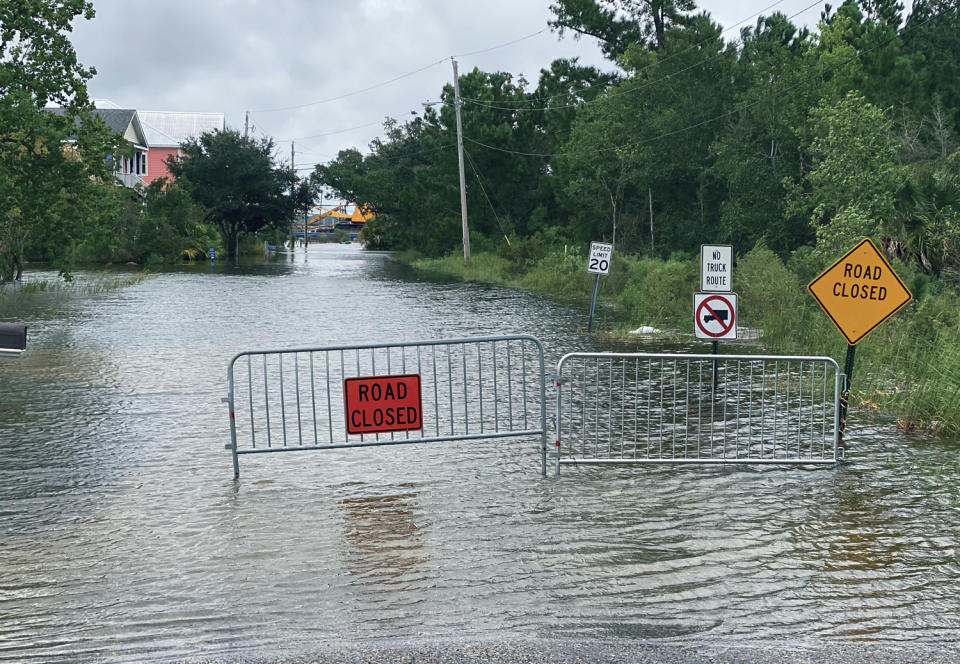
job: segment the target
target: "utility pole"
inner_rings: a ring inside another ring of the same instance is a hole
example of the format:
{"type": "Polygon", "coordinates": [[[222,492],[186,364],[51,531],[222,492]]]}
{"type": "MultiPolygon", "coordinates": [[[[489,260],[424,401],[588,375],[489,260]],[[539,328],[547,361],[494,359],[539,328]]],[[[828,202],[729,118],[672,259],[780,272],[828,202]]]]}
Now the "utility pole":
{"type": "Polygon", "coordinates": [[[457,64],[456,60],[451,58],[453,69],[457,134],[458,160],[461,206],[464,260],[470,260],[470,243],[467,210],[465,182],[461,112],[462,101],[460,97],[457,64]]]}
{"type": "Polygon", "coordinates": [[[245,120],[244,137],[245,141],[248,137],[249,129],[249,111],[246,111],[245,116],[245,120]]]}
{"type": "MultiPolygon", "coordinates": [[[[295,159],[295,145],[294,141],[291,141],[291,167],[294,177],[292,185],[291,195],[296,196],[297,189],[299,185],[299,182],[296,176],[295,159]]],[[[303,221],[303,228],[304,236],[303,240],[305,253],[305,262],[307,257],[307,229],[306,225],[307,219],[305,214],[303,221]]],[[[295,208],[294,213],[294,224],[295,222],[295,216],[297,211],[295,208]]]]}

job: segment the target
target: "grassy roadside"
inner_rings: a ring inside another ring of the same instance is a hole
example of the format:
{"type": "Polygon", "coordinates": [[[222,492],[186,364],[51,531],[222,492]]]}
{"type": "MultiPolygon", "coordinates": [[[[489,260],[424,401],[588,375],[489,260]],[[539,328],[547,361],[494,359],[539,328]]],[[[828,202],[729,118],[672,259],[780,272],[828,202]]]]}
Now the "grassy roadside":
{"type": "MultiPolygon", "coordinates": [[[[915,300],[857,345],[851,404],[864,410],[895,415],[899,427],[952,435],[960,434],[960,294],[900,263],[894,266],[914,294],[915,300]]],[[[737,259],[733,273],[734,290],[739,294],[740,326],[761,329],[760,341],[766,350],[776,353],[832,356],[843,366],[846,342],[806,291],[806,284],[823,268],[808,256],[792,259],[789,265],[761,245],[737,259]]],[[[678,255],[665,260],[615,254],[610,276],[601,278],[600,297],[607,304],[599,320],[601,328],[614,335],[627,337],[627,330],[643,325],[691,334],[692,294],[699,285],[699,260],[694,257],[678,255]]],[[[586,273],[586,248],[558,248],[537,254],[520,245],[505,252],[475,254],[469,263],[454,255],[438,259],[400,257],[419,271],[472,281],[530,290],[570,303],[588,306],[595,278],[586,273]]]]}

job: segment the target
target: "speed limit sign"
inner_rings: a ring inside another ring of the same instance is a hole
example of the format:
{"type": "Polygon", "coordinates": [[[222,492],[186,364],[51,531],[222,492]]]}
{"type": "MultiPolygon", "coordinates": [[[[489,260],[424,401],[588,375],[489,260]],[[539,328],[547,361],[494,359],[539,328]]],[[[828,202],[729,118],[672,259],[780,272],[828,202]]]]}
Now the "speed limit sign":
{"type": "Polygon", "coordinates": [[[605,243],[591,242],[590,254],[587,271],[588,273],[608,275],[610,271],[610,264],[612,253],[613,245],[605,243]]]}

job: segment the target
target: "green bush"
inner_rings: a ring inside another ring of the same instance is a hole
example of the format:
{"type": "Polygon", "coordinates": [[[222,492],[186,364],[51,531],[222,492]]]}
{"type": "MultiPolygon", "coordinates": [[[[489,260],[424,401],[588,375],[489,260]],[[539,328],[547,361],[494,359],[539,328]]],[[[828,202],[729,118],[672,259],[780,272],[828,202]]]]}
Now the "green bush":
{"type": "Polygon", "coordinates": [[[741,327],[757,327],[762,331],[763,339],[776,347],[784,347],[791,335],[795,336],[809,324],[811,314],[815,313],[816,305],[797,276],[791,272],[775,253],[761,243],[737,260],[734,272],[734,286],[739,298],[738,307],[741,327]]]}
{"type": "Polygon", "coordinates": [[[577,248],[571,250],[568,246],[562,249],[555,249],[543,257],[527,272],[518,278],[516,282],[518,286],[557,297],[578,301],[591,297],[595,277],[586,272],[587,257],[585,249],[577,248]]]}
{"type": "Polygon", "coordinates": [[[686,257],[665,260],[649,258],[622,262],[627,281],[616,297],[619,317],[630,322],[659,326],[683,327],[689,323],[692,315],[693,292],[697,289],[699,266],[697,262],[686,257]]]}

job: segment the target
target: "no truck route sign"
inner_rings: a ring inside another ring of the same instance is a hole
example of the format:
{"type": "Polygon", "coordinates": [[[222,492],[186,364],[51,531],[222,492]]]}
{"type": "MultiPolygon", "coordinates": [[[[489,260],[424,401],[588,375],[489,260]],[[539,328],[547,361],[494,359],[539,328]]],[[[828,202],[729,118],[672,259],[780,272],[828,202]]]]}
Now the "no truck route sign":
{"type": "Polygon", "coordinates": [[[827,315],[852,347],[888,318],[912,300],[913,296],[872,241],[867,237],[828,268],[808,285],[808,290],[827,315]]]}
{"type": "Polygon", "coordinates": [[[347,435],[376,433],[383,433],[418,430],[422,429],[422,414],[421,377],[418,373],[397,375],[375,376],[348,378],[344,380],[344,399],[347,435]]]}
{"type": "Polygon", "coordinates": [[[732,270],[732,245],[701,245],[701,291],[722,292],[728,292],[732,290],[731,274],[732,270]]]}
{"type": "Polygon", "coordinates": [[[694,306],[695,334],[697,338],[715,341],[737,339],[737,293],[700,293],[694,293],[694,306]]]}

